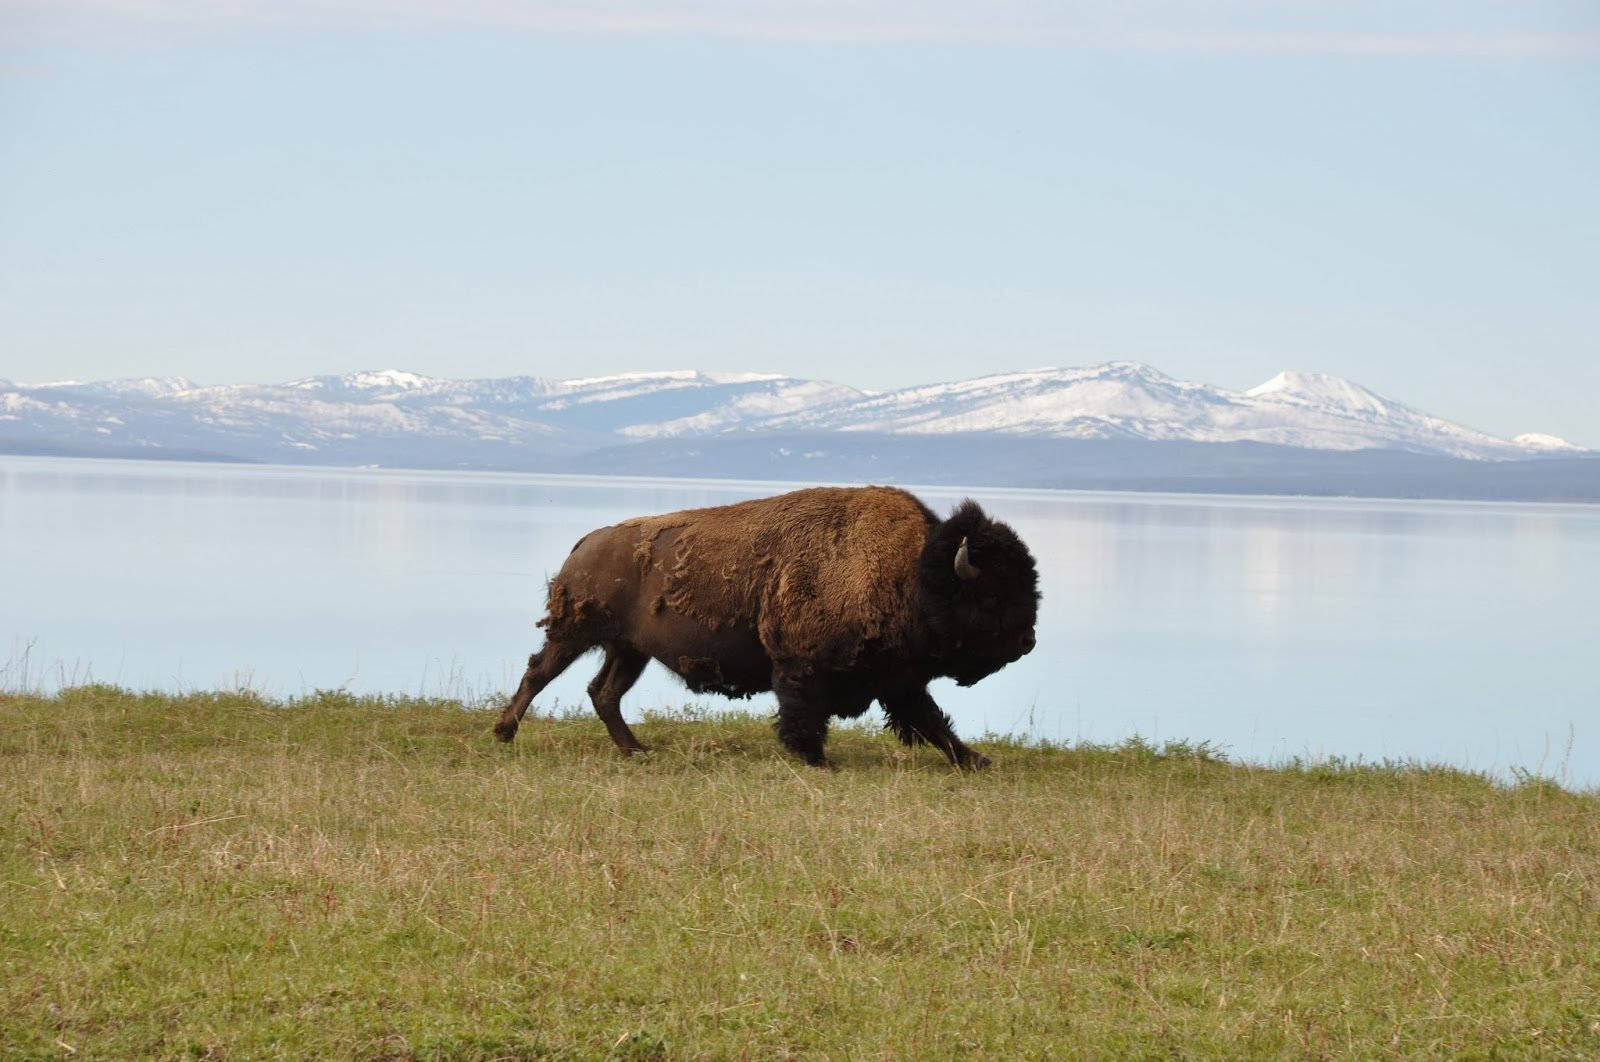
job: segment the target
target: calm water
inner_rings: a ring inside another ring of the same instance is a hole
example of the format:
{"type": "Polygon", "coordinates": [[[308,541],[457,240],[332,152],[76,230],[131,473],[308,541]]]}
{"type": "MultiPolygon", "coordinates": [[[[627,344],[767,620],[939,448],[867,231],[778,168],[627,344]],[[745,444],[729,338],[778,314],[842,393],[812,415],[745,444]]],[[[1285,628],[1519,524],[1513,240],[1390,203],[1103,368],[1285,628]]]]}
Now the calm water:
{"type": "MultiPolygon", "coordinates": [[[[970,492],[1023,535],[1040,561],[1044,596],[1038,651],[971,690],[942,681],[933,690],[967,735],[993,730],[1105,742],[1129,736],[1212,741],[1237,756],[1265,762],[1296,755],[1415,758],[1501,772],[1525,766],[1582,786],[1600,785],[1600,623],[1600,507],[1235,498],[983,490],[970,492]]],[[[720,503],[788,488],[779,485],[0,458],[0,659],[7,683],[100,680],[137,688],[214,688],[244,682],[278,696],[329,687],[474,696],[511,688],[534,647],[543,584],[583,532],[631,515],[720,503]]],[[[697,701],[654,665],[624,703],[630,719],[648,705],[697,701]]],[[[580,701],[597,660],[581,661],[543,695],[539,706],[580,701]]],[[[920,491],[934,508],[948,511],[958,493],[920,491]]]]}

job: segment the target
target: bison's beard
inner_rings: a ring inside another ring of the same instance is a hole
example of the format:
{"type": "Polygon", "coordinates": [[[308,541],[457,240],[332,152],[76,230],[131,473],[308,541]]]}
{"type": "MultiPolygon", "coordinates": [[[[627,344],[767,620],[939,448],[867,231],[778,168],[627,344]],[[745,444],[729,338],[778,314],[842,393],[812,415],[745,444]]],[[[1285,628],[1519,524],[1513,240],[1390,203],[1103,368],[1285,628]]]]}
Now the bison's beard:
{"type": "Polygon", "coordinates": [[[952,676],[958,685],[964,687],[971,686],[1000,670],[1018,657],[1015,656],[1003,659],[965,664],[956,669],[952,676]]]}
{"type": "Polygon", "coordinates": [[[973,685],[1026,655],[1034,648],[1034,637],[1030,634],[1003,648],[989,644],[987,651],[974,651],[975,647],[969,645],[962,659],[955,662],[949,673],[958,685],[965,687],[973,685]]]}

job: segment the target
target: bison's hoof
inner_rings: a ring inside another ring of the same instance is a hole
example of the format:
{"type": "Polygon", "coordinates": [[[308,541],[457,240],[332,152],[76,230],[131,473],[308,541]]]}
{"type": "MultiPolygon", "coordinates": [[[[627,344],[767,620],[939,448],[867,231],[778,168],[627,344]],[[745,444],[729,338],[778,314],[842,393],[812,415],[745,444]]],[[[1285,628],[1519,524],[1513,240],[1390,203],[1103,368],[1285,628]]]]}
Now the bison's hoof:
{"type": "Polygon", "coordinates": [[[493,731],[497,739],[504,743],[512,742],[518,730],[518,722],[499,721],[494,727],[493,731]]]}

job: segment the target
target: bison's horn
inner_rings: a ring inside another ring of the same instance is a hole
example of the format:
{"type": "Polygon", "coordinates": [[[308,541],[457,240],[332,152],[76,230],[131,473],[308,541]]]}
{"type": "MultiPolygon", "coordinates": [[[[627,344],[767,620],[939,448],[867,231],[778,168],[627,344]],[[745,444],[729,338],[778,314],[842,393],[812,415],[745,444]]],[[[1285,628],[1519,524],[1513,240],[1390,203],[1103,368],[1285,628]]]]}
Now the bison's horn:
{"type": "Polygon", "coordinates": [[[954,558],[954,571],[962,581],[970,581],[977,578],[980,574],[980,569],[971,564],[969,559],[968,540],[964,536],[954,558]]]}

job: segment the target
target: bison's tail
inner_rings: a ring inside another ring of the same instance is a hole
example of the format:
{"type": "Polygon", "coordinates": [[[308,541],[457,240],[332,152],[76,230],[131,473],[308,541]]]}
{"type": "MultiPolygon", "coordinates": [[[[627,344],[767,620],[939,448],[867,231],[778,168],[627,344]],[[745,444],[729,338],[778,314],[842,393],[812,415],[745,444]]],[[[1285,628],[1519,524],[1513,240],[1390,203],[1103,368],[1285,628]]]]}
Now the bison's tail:
{"type": "Polygon", "coordinates": [[[586,649],[619,637],[620,629],[615,616],[600,600],[577,596],[563,583],[552,581],[549,593],[546,616],[536,624],[546,630],[548,640],[552,642],[581,643],[586,649]]]}

